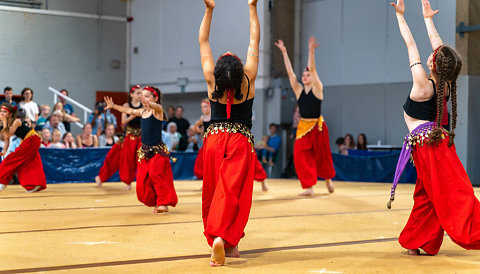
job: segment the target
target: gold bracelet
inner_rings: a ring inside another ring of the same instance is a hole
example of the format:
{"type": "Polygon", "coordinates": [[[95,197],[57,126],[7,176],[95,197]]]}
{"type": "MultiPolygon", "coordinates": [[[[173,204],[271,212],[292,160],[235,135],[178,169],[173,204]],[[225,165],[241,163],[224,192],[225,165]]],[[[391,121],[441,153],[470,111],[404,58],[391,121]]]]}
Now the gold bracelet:
{"type": "Polygon", "coordinates": [[[252,53],[248,53],[248,55],[249,55],[259,58],[259,56],[252,53]]]}
{"type": "Polygon", "coordinates": [[[437,34],[435,35],[429,36],[430,40],[431,39],[435,37],[439,37],[441,36],[437,34]]]}
{"type": "Polygon", "coordinates": [[[252,48],[248,48],[249,51],[257,52],[258,51],[252,48]]]}

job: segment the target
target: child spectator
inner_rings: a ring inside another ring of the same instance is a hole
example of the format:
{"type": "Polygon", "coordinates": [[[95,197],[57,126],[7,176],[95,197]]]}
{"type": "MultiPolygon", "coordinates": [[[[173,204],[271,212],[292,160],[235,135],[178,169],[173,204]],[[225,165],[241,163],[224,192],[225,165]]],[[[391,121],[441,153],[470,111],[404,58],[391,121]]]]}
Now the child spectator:
{"type": "Polygon", "coordinates": [[[63,143],[65,146],[65,148],[77,148],[77,144],[76,144],[72,133],[70,132],[68,132],[64,134],[63,139],[63,143]]]}
{"type": "Polygon", "coordinates": [[[46,147],[49,148],[65,148],[65,146],[62,142],[61,144],[62,135],[61,133],[58,129],[54,129],[52,135],[52,140],[48,146],[46,147]]]}
{"type": "Polygon", "coordinates": [[[40,106],[40,116],[37,121],[36,126],[36,131],[41,131],[44,127],[49,118],[50,112],[50,106],[44,104],[40,106]]]}
{"type": "Polygon", "coordinates": [[[51,134],[49,129],[47,128],[43,128],[41,132],[41,147],[48,147],[48,146],[50,143],[50,138],[51,134]]]}

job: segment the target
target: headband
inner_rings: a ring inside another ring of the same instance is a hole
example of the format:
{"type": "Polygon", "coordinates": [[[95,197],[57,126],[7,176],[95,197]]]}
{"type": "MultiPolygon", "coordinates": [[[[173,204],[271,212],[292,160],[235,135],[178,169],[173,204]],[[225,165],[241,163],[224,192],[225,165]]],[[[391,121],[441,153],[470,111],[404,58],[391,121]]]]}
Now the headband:
{"type": "Polygon", "coordinates": [[[131,93],[135,92],[136,89],[140,89],[140,85],[136,85],[131,87],[130,92],[131,93]]]}
{"type": "Polygon", "coordinates": [[[6,111],[11,114],[11,112],[7,107],[3,106],[1,106],[1,110],[2,109],[6,111]]]}
{"type": "MultiPolygon", "coordinates": [[[[7,111],[7,112],[11,114],[12,113],[7,107],[3,106],[0,108],[3,109],[7,111]]],[[[17,106],[13,106],[12,109],[13,112],[16,112],[18,108],[17,106]]]]}
{"type": "Polygon", "coordinates": [[[442,45],[438,47],[437,47],[434,52],[433,55],[433,70],[437,75],[436,66],[436,55],[439,49],[443,47],[443,45],[442,45]]]}
{"type": "Polygon", "coordinates": [[[151,92],[154,96],[155,97],[159,97],[158,93],[154,88],[149,86],[145,86],[144,89],[145,90],[147,90],[151,92]]]}
{"type": "Polygon", "coordinates": [[[232,56],[236,59],[241,62],[241,60],[235,55],[230,53],[226,53],[224,54],[218,58],[217,62],[223,58],[223,57],[228,56],[232,56]]]}

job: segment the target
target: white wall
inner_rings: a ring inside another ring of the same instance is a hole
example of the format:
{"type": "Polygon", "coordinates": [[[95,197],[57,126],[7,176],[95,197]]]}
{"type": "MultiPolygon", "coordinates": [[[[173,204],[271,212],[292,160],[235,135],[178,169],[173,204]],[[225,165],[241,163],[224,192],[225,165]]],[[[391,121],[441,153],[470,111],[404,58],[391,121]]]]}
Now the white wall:
{"type": "MultiPolygon", "coordinates": [[[[132,15],[135,19],[132,25],[131,84],[155,84],[165,93],[175,93],[180,91],[180,87],[175,84],[178,78],[188,77],[187,92],[207,91],[201,67],[198,40],[198,30],[205,11],[204,1],[180,0],[135,0],[132,5],[132,15]],[[138,48],[138,54],[133,53],[134,47],[138,48]]],[[[212,23],[210,41],[213,53],[214,60],[227,51],[235,52],[244,62],[246,56],[249,40],[249,17],[247,1],[229,0],[217,1],[212,23]]],[[[262,29],[262,41],[260,59],[260,66],[257,84],[258,89],[263,88],[261,80],[265,75],[263,60],[265,51],[269,49],[269,45],[265,45],[264,32],[265,18],[263,1],[259,2],[258,11],[262,29]]]]}
{"type": "MultiPolygon", "coordinates": [[[[303,0],[302,11],[302,52],[308,53],[308,39],[312,34],[319,40],[320,46],[317,50],[316,56],[317,66],[321,78],[326,86],[410,82],[411,78],[407,50],[399,31],[394,9],[389,4],[392,0],[303,0]]],[[[415,39],[424,64],[432,51],[423,19],[420,0],[406,0],[406,10],[405,17],[415,39]]],[[[445,44],[455,46],[456,1],[449,1],[431,0],[432,7],[441,11],[435,18],[437,29],[445,44]]],[[[302,63],[307,65],[308,55],[302,54],[302,63]]]]}
{"type": "MultiPolygon", "coordinates": [[[[34,90],[34,101],[40,104],[46,104],[53,105],[53,95],[48,89],[49,85],[58,89],[67,88],[71,97],[88,107],[93,107],[96,90],[105,90],[120,91],[125,90],[126,60],[126,23],[122,22],[102,21],[97,20],[4,11],[0,11],[0,26],[0,34],[2,41],[0,49],[0,87],[13,86],[15,94],[19,94],[22,89],[28,86],[34,90]],[[121,69],[115,69],[111,67],[112,60],[119,60],[121,64],[121,69]]],[[[69,1],[70,11],[83,12],[88,6],[93,13],[97,8],[97,1],[82,2],[78,1],[69,1]],[[81,5],[75,10],[76,4],[81,5]]],[[[118,11],[127,8],[123,2],[115,1],[116,5],[111,14],[106,5],[104,9],[105,14],[120,15],[126,13],[118,11]]],[[[54,1],[49,1],[51,9],[59,10],[63,6],[56,6],[54,1]]],[[[104,4],[114,3],[106,0],[104,4]]],[[[82,113],[76,108],[77,114],[82,113]]]]}

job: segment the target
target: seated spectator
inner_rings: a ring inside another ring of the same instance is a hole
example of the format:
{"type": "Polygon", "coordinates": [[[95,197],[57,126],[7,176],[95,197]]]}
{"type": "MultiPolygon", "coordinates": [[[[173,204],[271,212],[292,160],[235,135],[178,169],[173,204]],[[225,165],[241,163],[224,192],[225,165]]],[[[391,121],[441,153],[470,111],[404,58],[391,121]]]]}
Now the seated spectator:
{"type": "Polygon", "coordinates": [[[113,124],[115,128],[117,127],[117,123],[116,118],[110,111],[105,112],[105,106],[103,101],[95,103],[94,113],[90,114],[88,118],[87,123],[91,124],[92,128],[92,132],[93,134],[98,136],[102,134],[105,129],[105,125],[108,123],[113,124]]]}
{"type": "MultiPolygon", "coordinates": [[[[59,95],[59,100],[63,105],[63,112],[73,117],[76,117],[76,115],[72,106],[73,105],[68,104],[66,99],[60,96],[59,95]]],[[[73,122],[68,120],[63,122],[65,127],[67,131],[71,131],[71,129],[70,122],[73,122]]],[[[59,92],[62,94],[68,97],[68,91],[65,89],[63,89],[59,92]]]]}
{"type": "Polygon", "coordinates": [[[264,147],[261,152],[262,160],[263,163],[268,163],[273,166],[274,156],[275,154],[279,148],[281,144],[281,138],[277,133],[277,125],[275,124],[270,124],[269,128],[270,132],[270,135],[266,141],[266,143],[264,147]]]}
{"type": "Polygon", "coordinates": [[[350,149],[355,150],[356,148],[354,139],[352,135],[350,134],[346,134],[344,138],[344,141],[346,149],[350,149]]]}
{"type": "Polygon", "coordinates": [[[19,104],[20,108],[25,110],[26,115],[29,119],[35,123],[38,119],[39,113],[39,109],[38,105],[34,102],[32,101],[33,99],[33,90],[27,87],[23,89],[21,93],[22,99],[22,100],[19,104]]]}
{"type": "Polygon", "coordinates": [[[338,153],[342,154],[343,155],[348,155],[348,150],[345,145],[345,139],[343,137],[339,137],[336,141],[336,145],[338,146],[338,153]]]}
{"type": "Polygon", "coordinates": [[[88,123],[84,125],[82,133],[77,136],[77,144],[78,148],[98,147],[98,137],[92,133],[92,125],[88,123]]]}
{"type": "Polygon", "coordinates": [[[194,125],[190,126],[187,132],[188,139],[187,140],[187,146],[185,151],[187,152],[191,152],[198,151],[201,146],[201,139],[196,132],[194,125]]]}
{"type": "Polygon", "coordinates": [[[177,151],[177,147],[179,143],[181,137],[180,133],[177,132],[177,126],[174,122],[170,122],[167,126],[167,133],[164,141],[170,152],[171,151],[177,151]]]}
{"type": "Polygon", "coordinates": [[[357,140],[357,150],[367,150],[367,142],[366,135],[363,133],[362,133],[358,135],[357,140]]]}
{"type": "Polygon", "coordinates": [[[66,133],[66,130],[62,122],[61,121],[63,118],[63,113],[57,110],[58,111],[54,111],[49,120],[49,121],[46,122],[44,128],[45,128],[49,129],[52,134],[54,129],[58,129],[60,132],[62,136],[66,133]]]}
{"type": "Polygon", "coordinates": [[[40,106],[40,116],[37,121],[35,130],[37,131],[41,131],[44,127],[49,118],[50,112],[50,106],[44,104],[40,106]]]}
{"type": "Polygon", "coordinates": [[[52,135],[52,140],[48,146],[46,147],[49,148],[65,148],[65,145],[61,142],[62,138],[62,135],[58,129],[54,129],[52,135]]]}
{"type": "Polygon", "coordinates": [[[178,133],[179,133],[183,136],[184,136],[188,135],[186,133],[190,125],[189,121],[184,118],[183,119],[184,109],[182,106],[177,106],[175,110],[175,116],[171,118],[170,118],[168,122],[173,122],[176,124],[178,133]]]}
{"type": "Polygon", "coordinates": [[[106,127],[104,134],[100,135],[98,139],[99,147],[110,147],[114,145],[119,139],[116,135],[115,137],[115,129],[113,124],[107,124],[106,127]]]}
{"type": "Polygon", "coordinates": [[[51,134],[49,129],[47,128],[43,128],[40,134],[41,140],[41,147],[48,147],[48,146],[50,143],[50,138],[51,134]]]}
{"type": "MultiPolygon", "coordinates": [[[[61,112],[63,117],[62,122],[64,125],[65,127],[65,123],[66,121],[69,126],[71,122],[78,122],[81,120],[78,118],[68,114],[65,110],[63,103],[59,102],[58,102],[54,105],[53,112],[57,111],[61,112]]],[[[67,131],[69,130],[67,129],[66,129],[67,131]]]]}
{"type": "Polygon", "coordinates": [[[0,101],[0,106],[3,103],[8,103],[13,106],[17,106],[17,104],[13,99],[13,89],[10,87],[8,86],[4,88],[4,100],[0,101]]]}
{"type": "Polygon", "coordinates": [[[70,132],[66,132],[68,133],[65,133],[62,139],[65,146],[65,148],[77,148],[77,144],[76,144],[72,133],[70,132]]]}

